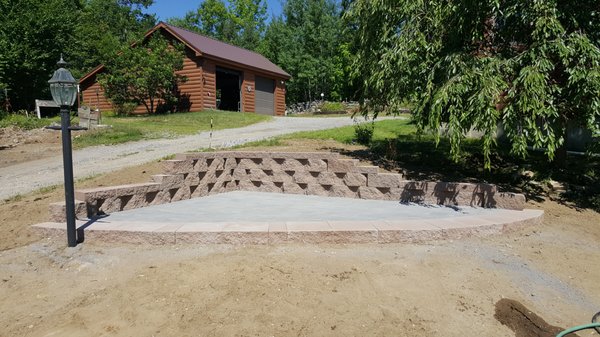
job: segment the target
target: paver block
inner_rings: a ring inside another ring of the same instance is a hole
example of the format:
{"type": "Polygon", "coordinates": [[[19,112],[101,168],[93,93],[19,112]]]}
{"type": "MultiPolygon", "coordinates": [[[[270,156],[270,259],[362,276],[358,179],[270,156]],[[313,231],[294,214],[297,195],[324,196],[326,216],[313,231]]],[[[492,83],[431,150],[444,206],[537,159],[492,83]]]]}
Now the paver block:
{"type": "Polygon", "coordinates": [[[393,173],[379,173],[377,174],[369,174],[368,177],[368,183],[367,183],[369,187],[386,187],[390,188],[395,187],[400,187],[404,181],[402,175],[393,173]]]}
{"type": "Polygon", "coordinates": [[[382,192],[375,187],[360,186],[358,190],[358,192],[359,198],[363,199],[380,200],[384,198],[382,192]]]}
{"type": "Polygon", "coordinates": [[[293,194],[306,194],[306,189],[307,191],[308,185],[306,184],[299,184],[292,182],[283,182],[283,191],[284,193],[293,194]]]}
{"type": "Polygon", "coordinates": [[[343,181],[345,185],[350,186],[367,186],[367,178],[365,174],[359,173],[346,173],[343,178],[343,181]]]}
{"type": "Polygon", "coordinates": [[[522,194],[508,193],[504,192],[502,193],[496,193],[493,197],[488,206],[493,207],[514,210],[523,210],[526,203],[526,197],[522,194]]]}
{"type": "MultiPolygon", "coordinates": [[[[169,174],[171,175],[164,174],[152,175],[152,180],[156,183],[160,184],[160,188],[162,189],[181,188],[184,184],[184,174],[169,174]]],[[[189,175],[187,172],[185,175],[189,175]]]]}
{"type": "Polygon", "coordinates": [[[178,160],[174,159],[172,160],[166,160],[162,162],[163,168],[163,172],[166,174],[172,174],[192,172],[194,168],[192,160],[178,160]]]}
{"type": "MultiPolygon", "coordinates": [[[[316,179],[316,183],[323,185],[331,185],[342,184],[343,180],[339,178],[338,177],[335,173],[331,172],[321,172],[319,173],[315,172],[316,177],[312,180],[315,181],[316,179]]],[[[310,175],[313,176],[313,174],[310,175]]]]}
{"type": "MultiPolygon", "coordinates": [[[[50,221],[55,222],[66,222],[66,204],[63,200],[63,202],[57,202],[49,204],[49,215],[50,221]]],[[[80,200],[75,200],[74,204],[75,208],[75,215],[77,219],[84,219],[88,218],[87,207],[85,202],[80,200]]]]}
{"type": "Polygon", "coordinates": [[[308,184],[307,187],[306,192],[308,195],[327,196],[331,196],[332,190],[332,185],[311,184],[308,184]]]}
{"type": "Polygon", "coordinates": [[[379,172],[379,167],[375,166],[356,166],[355,171],[357,172],[355,173],[368,174],[375,174],[379,172]]]}
{"type": "Polygon", "coordinates": [[[295,183],[304,184],[313,184],[317,182],[317,177],[313,176],[310,172],[304,171],[287,171],[285,172],[289,174],[288,175],[292,172],[293,172],[293,180],[295,183]]]}
{"type": "Polygon", "coordinates": [[[334,159],[336,160],[332,160],[328,161],[328,165],[327,169],[329,172],[340,173],[355,172],[357,165],[359,161],[354,159],[334,159]]]}

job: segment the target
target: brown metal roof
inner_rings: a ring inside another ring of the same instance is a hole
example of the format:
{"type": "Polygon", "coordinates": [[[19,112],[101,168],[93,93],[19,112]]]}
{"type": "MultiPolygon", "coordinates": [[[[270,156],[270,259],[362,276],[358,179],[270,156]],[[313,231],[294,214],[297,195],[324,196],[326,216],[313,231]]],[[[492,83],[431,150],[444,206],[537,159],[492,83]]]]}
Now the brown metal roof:
{"type": "Polygon", "coordinates": [[[163,26],[173,33],[191,47],[202,54],[207,55],[243,65],[255,68],[279,75],[285,78],[290,78],[289,74],[263,56],[255,52],[226,43],[177,27],[162,22],[157,26],[163,26]]]}
{"type": "MultiPolygon", "coordinates": [[[[190,48],[201,56],[208,56],[213,58],[220,59],[244,66],[254,68],[255,70],[262,71],[273,74],[285,79],[292,78],[289,74],[263,56],[255,52],[204,36],[166,23],[160,22],[147,33],[146,36],[153,34],[156,30],[163,28],[169,32],[190,48]]],[[[102,64],[94,69],[80,79],[80,84],[104,68],[102,64]]]]}

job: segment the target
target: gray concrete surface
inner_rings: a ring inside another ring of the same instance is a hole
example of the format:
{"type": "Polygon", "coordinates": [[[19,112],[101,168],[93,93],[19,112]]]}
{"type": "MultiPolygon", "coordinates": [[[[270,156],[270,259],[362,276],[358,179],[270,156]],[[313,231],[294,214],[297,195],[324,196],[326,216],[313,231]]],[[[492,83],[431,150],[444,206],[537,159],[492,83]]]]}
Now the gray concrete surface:
{"type": "MultiPolygon", "coordinates": [[[[272,121],[255,124],[241,128],[220,130],[213,132],[212,141],[208,132],[172,139],[163,139],[133,142],[118,145],[90,147],[73,152],[75,180],[113,171],[122,168],[145,163],[178,153],[197,150],[210,147],[225,148],[293,132],[334,128],[353,124],[353,120],[348,117],[322,118],[303,118],[275,117],[272,121]]],[[[56,156],[14,165],[0,169],[0,200],[19,194],[25,194],[40,188],[59,184],[63,185],[63,177],[62,154],[57,152],[56,156]]]]}
{"type": "Polygon", "coordinates": [[[474,215],[496,214],[498,210],[467,207],[454,208],[439,206],[409,205],[393,201],[371,200],[272,193],[241,191],[227,193],[212,195],[206,197],[196,198],[165,204],[113,213],[103,220],[123,222],[176,223],[208,222],[212,223],[231,222],[276,222],[299,221],[368,221],[379,220],[455,218],[474,215]]]}
{"type": "MultiPolygon", "coordinates": [[[[85,240],[96,241],[153,244],[260,244],[305,243],[382,243],[415,242],[455,239],[476,235],[482,236],[502,233],[526,225],[540,223],[544,211],[534,210],[517,211],[501,209],[488,209],[467,207],[455,208],[435,206],[404,205],[394,201],[369,200],[257,192],[237,191],[222,194],[119,212],[91,221],[79,221],[78,226],[84,233],[85,240]]],[[[46,235],[64,238],[66,225],[62,223],[49,222],[32,226],[46,235]]]]}

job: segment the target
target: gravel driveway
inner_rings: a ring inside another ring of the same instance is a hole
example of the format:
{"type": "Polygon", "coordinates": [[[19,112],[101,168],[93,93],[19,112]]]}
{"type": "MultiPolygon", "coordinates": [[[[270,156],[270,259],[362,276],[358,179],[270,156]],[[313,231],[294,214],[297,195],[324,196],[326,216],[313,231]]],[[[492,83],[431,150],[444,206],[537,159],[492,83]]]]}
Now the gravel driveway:
{"type": "MultiPolygon", "coordinates": [[[[83,178],[157,160],[166,156],[187,151],[191,151],[209,147],[229,147],[284,134],[301,131],[327,129],[354,124],[350,117],[328,118],[301,118],[275,117],[272,121],[255,124],[241,128],[220,130],[213,132],[212,143],[209,137],[209,132],[204,132],[194,135],[173,139],[162,139],[133,142],[117,145],[88,147],[73,153],[75,179],[83,178]]],[[[56,156],[14,165],[0,169],[0,200],[19,194],[25,194],[43,187],[50,186],[63,183],[62,154],[56,156]]]]}

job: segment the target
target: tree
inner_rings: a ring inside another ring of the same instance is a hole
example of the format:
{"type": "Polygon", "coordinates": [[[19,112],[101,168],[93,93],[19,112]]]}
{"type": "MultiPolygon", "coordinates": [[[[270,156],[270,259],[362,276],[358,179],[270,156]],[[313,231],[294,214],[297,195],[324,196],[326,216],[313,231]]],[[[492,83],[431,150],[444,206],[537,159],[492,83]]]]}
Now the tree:
{"type": "Polygon", "coordinates": [[[78,8],[74,1],[58,0],[39,1],[35,0],[0,0],[0,87],[6,87],[14,109],[31,109],[36,98],[49,97],[49,88],[47,82],[56,68],[56,64],[62,51],[65,55],[65,60],[70,61],[69,47],[73,44],[72,27],[76,24],[78,8]]]}
{"type": "Polygon", "coordinates": [[[122,46],[127,46],[154,24],[154,17],[143,13],[143,9],[151,4],[153,0],[49,0],[45,1],[27,0],[0,0],[0,87],[6,87],[14,109],[32,109],[36,98],[49,98],[48,81],[56,67],[56,63],[62,53],[75,77],[79,77],[91,69],[113,58],[122,46]]]}
{"type": "Polygon", "coordinates": [[[336,1],[330,0],[289,0],[284,4],[282,16],[273,18],[267,29],[260,51],[267,57],[291,74],[292,78],[287,85],[286,98],[288,102],[295,102],[306,101],[320,98],[320,93],[324,93],[328,99],[336,100],[352,96],[348,79],[347,64],[350,58],[348,46],[340,18],[340,11],[336,1]]]}
{"type": "Polygon", "coordinates": [[[440,125],[446,125],[450,139],[452,156],[456,159],[460,156],[461,142],[467,132],[473,128],[484,132],[482,149],[488,168],[497,125],[501,122],[515,154],[526,156],[528,146],[543,149],[550,160],[563,149],[567,124],[573,123],[598,133],[600,112],[600,9],[595,0],[584,0],[576,3],[556,0],[541,0],[527,1],[511,0],[457,1],[450,3],[440,0],[399,1],[394,0],[354,0],[346,17],[357,28],[356,41],[355,75],[363,80],[363,93],[366,98],[395,110],[406,98],[415,101],[414,117],[420,130],[428,128],[434,130],[439,141],[440,125]]]}
{"type": "Polygon", "coordinates": [[[170,42],[158,33],[154,33],[148,40],[133,47],[124,49],[120,55],[105,65],[107,71],[99,76],[99,81],[107,96],[114,105],[121,106],[130,103],[136,105],[143,104],[149,114],[154,113],[158,105],[170,107],[176,100],[175,92],[178,84],[187,79],[175,73],[182,69],[184,56],[182,45],[170,42]]]}
{"type": "Polygon", "coordinates": [[[229,0],[229,8],[223,0],[204,0],[198,7],[196,11],[187,12],[184,18],[172,18],[167,21],[176,26],[200,33],[204,35],[248,49],[253,50],[257,49],[261,40],[265,30],[266,12],[266,4],[264,0],[229,0]]]}
{"type": "Polygon", "coordinates": [[[143,12],[154,2],[150,0],[84,0],[78,18],[78,23],[74,28],[75,44],[71,46],[72,62],[74,76],[78,77],[83,75],[95,67],[115,57],[118,51],[129,46],[155,25],[156,20],[154,16],[143,12]]]}

